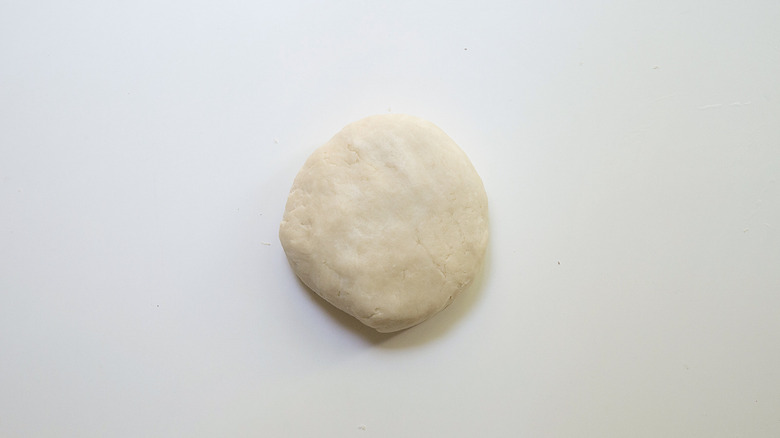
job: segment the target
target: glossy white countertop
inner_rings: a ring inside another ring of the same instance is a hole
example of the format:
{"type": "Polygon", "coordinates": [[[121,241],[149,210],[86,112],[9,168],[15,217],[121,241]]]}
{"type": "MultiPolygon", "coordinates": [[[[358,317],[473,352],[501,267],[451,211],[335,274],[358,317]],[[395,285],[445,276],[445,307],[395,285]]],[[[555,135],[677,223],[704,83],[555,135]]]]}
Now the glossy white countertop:
{"type": "Polygon", "coordinates": [[[0,437],[438,437],[780,437],[780,30],[780,1],[687,1],[276,2],[165,2],[13,1],[0,3],[0,437]],[[446,131],[468,154],[483,179],[490,202],[491,240],[484,272],[474,286],[434,319],[394,335],[379,335],[321,301],[295,280],[276,235],[289,188],[305,158],[346,124],[369,114],[406,112],[429,119],[446,131]]]}

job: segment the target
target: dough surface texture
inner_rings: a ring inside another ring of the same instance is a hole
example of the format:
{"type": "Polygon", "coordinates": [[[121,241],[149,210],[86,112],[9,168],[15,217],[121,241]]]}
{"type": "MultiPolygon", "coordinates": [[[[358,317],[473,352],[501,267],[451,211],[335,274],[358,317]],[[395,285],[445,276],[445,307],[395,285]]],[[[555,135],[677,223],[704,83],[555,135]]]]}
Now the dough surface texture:
{"type": "Polygon", "coordinates": [[[389,114],[368,117],[348,125],[309,157],[296,177],[289,195],[279,233],[280,241],[296,275],[319,296],[379,332],[393,332],[413,326],[431,317],[449,305],[458,294],[470,284],[481,267],[488,241],[488,219],[487,198],[482,181],[466,155],[447,134],[430,122],[409,115],[389,114]]]}

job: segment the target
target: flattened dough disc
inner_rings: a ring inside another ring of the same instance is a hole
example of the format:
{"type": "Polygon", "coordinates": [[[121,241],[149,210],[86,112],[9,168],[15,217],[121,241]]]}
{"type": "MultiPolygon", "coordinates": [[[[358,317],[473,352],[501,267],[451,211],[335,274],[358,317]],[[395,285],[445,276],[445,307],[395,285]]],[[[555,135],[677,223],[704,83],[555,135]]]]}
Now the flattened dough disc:
{"type": "Polygon", "coordinates": [[[487,197],[481,180],[468,158],[449,136],[432,123],[409,115],[389,114],[368,117],[348,125],[310,156],[294,180],[280,227],[280,240],[293,270],[306,285],[330,303],[380,332],[393,332],[416,325],[441,311],[473,280],[481,265],[488,243],[488,220],[487,197]]]}

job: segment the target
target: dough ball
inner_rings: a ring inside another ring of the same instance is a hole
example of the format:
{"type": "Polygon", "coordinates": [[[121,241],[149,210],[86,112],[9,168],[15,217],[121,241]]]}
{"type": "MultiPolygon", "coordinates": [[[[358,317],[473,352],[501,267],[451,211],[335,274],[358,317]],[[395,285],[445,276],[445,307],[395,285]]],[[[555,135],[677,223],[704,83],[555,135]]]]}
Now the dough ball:
{"type": "Polygon", "coordinates": [[[488,215],[486,194],[481,180],[468,158],[452,139],[432,123],[409,115],[389,114],[368,117],[348,125],[310,156],[294,180],[280,227],[280,240],[294,272],[312,290],[330,303],[380,332],[393,332],[416,325],[445,308],[473,280],[481,265],[488,243],[488,215]]]}

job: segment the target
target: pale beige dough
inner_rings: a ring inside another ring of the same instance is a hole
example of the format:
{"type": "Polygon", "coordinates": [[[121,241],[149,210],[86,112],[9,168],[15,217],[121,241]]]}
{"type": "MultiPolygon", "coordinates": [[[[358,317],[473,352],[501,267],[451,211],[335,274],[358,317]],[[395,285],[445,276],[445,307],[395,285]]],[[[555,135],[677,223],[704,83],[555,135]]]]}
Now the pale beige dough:
{"type": "Polygon", "coordinates": [[[368,117],[348,125],[310,156],[294,180],[280,227],[280,240],[294,271],[302,281],[325,300],[380,332],[393,332],[416,325],[442,310],[473,280],[481,265],[488,242],[488,220],[487,197],[481,180],[468,158],[449,136],[432,123],[409,115],[389,114],[368,117]]]}

